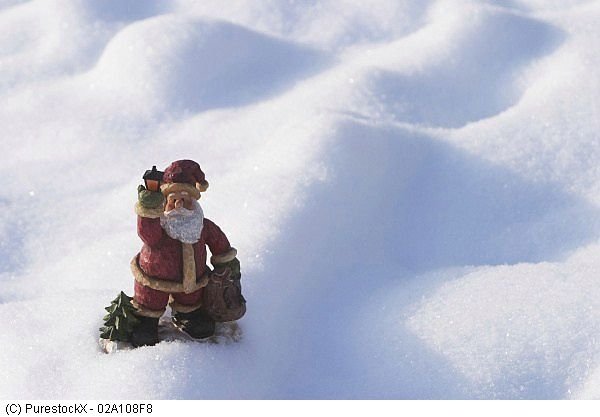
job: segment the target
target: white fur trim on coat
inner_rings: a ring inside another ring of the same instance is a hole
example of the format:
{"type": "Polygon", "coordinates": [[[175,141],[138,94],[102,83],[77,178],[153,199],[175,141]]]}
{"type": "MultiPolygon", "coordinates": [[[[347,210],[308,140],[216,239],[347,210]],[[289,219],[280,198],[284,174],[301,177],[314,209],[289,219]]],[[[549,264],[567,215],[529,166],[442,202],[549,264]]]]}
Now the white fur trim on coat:
{"type": "Polygon", "coordinates": [[[183,285],[184,293],[188,294],[195,291],[196,279],[196,273],[195,256],[193,244],[186,243],[182,243],[183,272],[183,285]]]}
{"type": "MultiPolygon", "coordinates": [[[[140,267],[138,261],[138,254],[132,260],[130,266],[136,281],[143,285],[156,290],[168,293],[184,293],[184,286],[182,282],[169,281],[151,277],[145,274],[140,267]]],[[[208,283],[209,279],[208,273],[205,273],[201,278],[194,283],[192,287],[187,290],[193,292],[205,287],[208,283]]]]}

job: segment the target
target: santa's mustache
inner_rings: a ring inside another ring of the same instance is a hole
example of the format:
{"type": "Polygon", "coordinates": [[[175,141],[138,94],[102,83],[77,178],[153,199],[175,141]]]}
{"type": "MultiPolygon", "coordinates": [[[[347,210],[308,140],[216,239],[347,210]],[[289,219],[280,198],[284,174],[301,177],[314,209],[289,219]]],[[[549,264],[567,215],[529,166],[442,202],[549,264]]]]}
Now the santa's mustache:
{"type": "Polygon", "coordinates": [[[180,208],[175,208],[169,211],[164,212],[164,215],[172,217],[177,216],[186,217],[194,215],[195,210],[194,209],[190,210],[183,207],[178,207],[180,208]]]}

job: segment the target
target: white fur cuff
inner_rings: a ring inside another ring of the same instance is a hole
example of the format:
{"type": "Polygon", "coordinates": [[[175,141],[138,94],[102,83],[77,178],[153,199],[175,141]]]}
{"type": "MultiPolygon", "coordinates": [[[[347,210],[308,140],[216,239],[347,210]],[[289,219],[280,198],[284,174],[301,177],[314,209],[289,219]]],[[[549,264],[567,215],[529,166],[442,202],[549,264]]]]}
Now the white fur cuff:
{"type": "Polygon", "coordinates": [[[141,217],[155,219],[153,218],[158,218],[162,216],[164,211],[164,208],[162,207],[151,209],[143,207],[138,201],[135,205],[135,213],[141,217]]]}
{"type": "Polygon", "coordinates": [[[158,310],[154,310],[147,308],[140,304],[135,300],[132,300],[132,304],[135,308],[136,309],[135,314],[139,316],[154,318],[160,318],[165,311],[165,309],[158,310]]]}
{"type": "Polygon", "coordinates": [[[232,247],[227,251],[221,254],[211,256],[211,264],[216,265],[218,265],[226,263],[232,261],[237,255],[237,251],[236,249],[232,247]]]}

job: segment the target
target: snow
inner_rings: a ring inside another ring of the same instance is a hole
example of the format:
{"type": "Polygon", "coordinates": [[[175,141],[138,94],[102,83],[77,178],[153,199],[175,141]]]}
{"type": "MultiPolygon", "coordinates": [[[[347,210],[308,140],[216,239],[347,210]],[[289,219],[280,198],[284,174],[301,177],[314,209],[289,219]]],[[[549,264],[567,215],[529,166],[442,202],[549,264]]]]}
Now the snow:
{"type": "Polygon", "coordinates": [[[0,178],[0,315],[5,318],[0,335],[0,398],[9,399],[426,398],[600,398],[600,288],[600,209],[600,103],[599,0],[492,0],[248,1],[6,0],[0,2],[0,124],[3,128],[0,178]],[[186,157],[199,161],[211,185],[200,201],[206,216],[220,225],[238,250],[249,312],[240,322],[242,342],[224,345],[173,342],[107,355],[100,352],[97,340],[105,305],[121,290],[133,294],[129,262],[142,245],[135,232],[133,205],[143,171],[186,157]]]}

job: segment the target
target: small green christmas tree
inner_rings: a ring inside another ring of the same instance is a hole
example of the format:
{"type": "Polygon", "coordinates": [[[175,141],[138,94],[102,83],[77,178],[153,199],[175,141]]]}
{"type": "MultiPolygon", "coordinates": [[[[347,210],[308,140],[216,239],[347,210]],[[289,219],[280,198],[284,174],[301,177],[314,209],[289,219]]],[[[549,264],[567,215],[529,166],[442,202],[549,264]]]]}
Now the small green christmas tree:
{"type": "Polygon", "coordinates": [[[100,328],[101,338],[113,341],[129,341],[132,331],[139,322],[139,319],[134,315],[135,307],[131,304],[132,297],[127,296],[122,290],[119,295],[110,303],[112,304],[104,309],[109,313],[103,317],[104,326],[100,328]]]}

